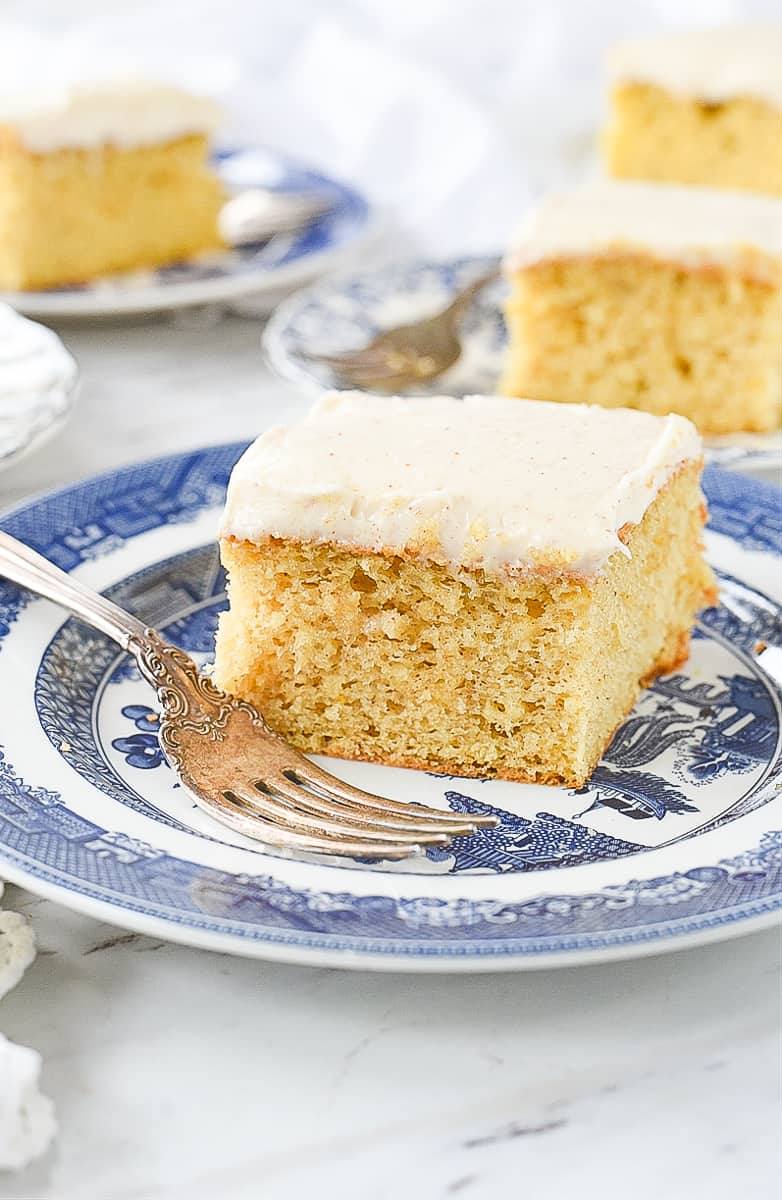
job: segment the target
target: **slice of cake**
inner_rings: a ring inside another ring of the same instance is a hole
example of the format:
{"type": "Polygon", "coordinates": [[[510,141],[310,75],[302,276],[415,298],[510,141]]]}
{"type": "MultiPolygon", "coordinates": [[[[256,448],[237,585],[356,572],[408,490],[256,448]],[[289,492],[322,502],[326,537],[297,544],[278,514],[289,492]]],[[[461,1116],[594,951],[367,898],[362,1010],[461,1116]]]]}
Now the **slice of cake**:
{"type": "Polygon", "coordinates": [[[63,84],[22,92],[0,93],[0,288],[10,290],[36,289],[85,281],[107,273],[172,263],[219,246],[218,217],[223,198],[221,185],[207,164],[208,139],[219,115],[213,101],[175,88],[135,79],[109,79],[93,84],[63,84]]]}
{"type": "Polygon", "coordinates": [[[230,609],[220,617],[215,674],[220,687],[257,704],[273,728],[304,751],[462,775],[581,785],[647,681],[685,660],[695,612],[712,598],[713,579],[700,554],[705,508],[699,486],[701,446],[692,424],[680,418],[488,397],[403,399],[344,393],[325,397],[296,425],[268,430],[243,456],[231,476],[220,547],[229,578],[230,609]]]}
{"type": "Polygon", "coordinates": [[[782,29],[726,29],[667,35],[619,44],[609,55],[610,117],[603,141],[604,159],[611,175],[752,190],[782,195],[782,29]]]}
{"type": "Polygon", "coordinates": [[[691,419],[704,434],[770,430],[782,423],[782,200],[743,193],[656,184],[604,181],[549,198],[526,222],[505,262],[511,290],[506,306],[509,346],[500,391],[509,395],[641,409],[658,414],[678,413],[691,419]]]}

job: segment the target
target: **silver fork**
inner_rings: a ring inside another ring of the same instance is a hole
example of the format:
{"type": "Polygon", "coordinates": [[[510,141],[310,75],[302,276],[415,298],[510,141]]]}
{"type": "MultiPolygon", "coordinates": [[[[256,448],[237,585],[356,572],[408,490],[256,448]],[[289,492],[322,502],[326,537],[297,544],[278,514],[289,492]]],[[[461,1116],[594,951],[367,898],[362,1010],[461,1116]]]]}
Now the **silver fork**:
{"type": "Polygon", "coordinates": [[[455,837],[473,834],[479,827],[496,825],[495,817],[478,814],[456,814],[381,798],[345,783],[316,765],[271,731],[255,707],[220,691],[182,650],[163,640],[155,631],[105,597],[94,592],[9,535],[0,530],[0,575],[63,607],[115,641],[135,658],[142,676],[155,688],[161,708],[159,741],[166,758],[199,806],[217,821],[276,850],[380,859],[405,859],[431,846],[445,846],[455,837]]]}
{"type": "Polygon", "coordinates": [[[333,355],[312,353],[303,356],[310,362],[326,364],[338,385],[372,391],[397,392],[434,380],[445,373],[461,357],[462,347],[459,326],[475,296],[490,283],[495,281],[500,274],[498,266],[482,274],[459,291],[445,308],[431,316],[390,328],[378,334],[362,348],[333,355]]]}

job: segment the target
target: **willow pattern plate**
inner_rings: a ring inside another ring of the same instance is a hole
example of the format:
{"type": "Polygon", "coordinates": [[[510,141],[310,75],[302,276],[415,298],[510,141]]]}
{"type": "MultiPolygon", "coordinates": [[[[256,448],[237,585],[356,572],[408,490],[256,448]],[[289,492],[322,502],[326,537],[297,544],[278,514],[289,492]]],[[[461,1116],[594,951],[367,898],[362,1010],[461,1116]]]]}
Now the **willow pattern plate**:
{"type": "MultiPolygon", "coordinates": [[[[763,592],[778,565],[780,493],[767,485],[712,468],[705,481],[711,505],[710,556],[721,577],[721,604],[700,619],[689,664],[647,689],[586,786],[579,790],[452,778],[365,764],[328,762],[342,777],[382,794],[468,811],[494,811],[501,824],[447,849],[389,869],[273,857],[210,821],[175,783],[159,752],[151,693],[116,646],[51,606],[0,582],[0,871],[8,878],[74,908],[141,932],[233,953],[354,967],[423,970],[517,969],[638,955],[744,933],[774,920],[782,904],[781,696],[774,647],[782,646],[782,608],[763,592]],[[772,648],[757,658],[759,642],[772,648]]],[[[4,516],[4,528],[159,627],[203,663],[211,654],[217,614],[225,601],[213,536],[228,474],[242,447],[230,444],[154,461],[102,476],[27,504],[4,516]]]]}

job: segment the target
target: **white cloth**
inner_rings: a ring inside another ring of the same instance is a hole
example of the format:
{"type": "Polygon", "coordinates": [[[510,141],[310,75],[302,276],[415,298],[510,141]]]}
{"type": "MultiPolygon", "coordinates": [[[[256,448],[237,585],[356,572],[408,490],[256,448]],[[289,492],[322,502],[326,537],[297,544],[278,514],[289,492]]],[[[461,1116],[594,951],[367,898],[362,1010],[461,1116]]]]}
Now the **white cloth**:
{"type": "MultiPolygon", "coordinates": [[[[121,53],[121,61],[173,73],[176,82],[186,84],[189,77],[216,93],[226,106],[225,139],[269,144],[352,181],[399,222],[396,246],[433,255],[501,250],[534,196],[590,171],[601,114],[604,53],[616,40],[645,33],[779,19],[778,0],[649,0],[630,6],[622,0],[547,0],[328,0],[220,0],[148,0],[108,6],[101,0],[62,5],[48,0],[46,32],[67,37],[69,55],[86,40],[100,62],[121,53]]],[[[4,0],[5,21],[29,22],[29,0],[4,0]]]]}

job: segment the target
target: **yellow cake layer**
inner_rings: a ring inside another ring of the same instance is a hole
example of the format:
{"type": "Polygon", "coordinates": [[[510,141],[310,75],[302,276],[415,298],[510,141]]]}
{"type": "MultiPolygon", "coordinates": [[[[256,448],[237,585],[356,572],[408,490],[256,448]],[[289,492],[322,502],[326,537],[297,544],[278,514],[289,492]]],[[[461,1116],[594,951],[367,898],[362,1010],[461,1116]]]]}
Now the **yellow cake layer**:
{"type": "Polygon", "coordinates": [[[625,83],[612,89],[610,119],[603,140],[603,153],[608,173],[618,177],[685,183],[732,189],[745,189],[782,195],[782,112],[759,99],[739,97],[718,103],[709,103],[671,93],[653,84],[625,83]]]}
{"type": "Polygon", "coordinates": [[[101,275],[127,269],[157,266],[179,261],[220,245],[217,224],[222,198],[222,187],[207,165],[207,141],[204,135],[191,135],[162,144],[125,148],[62,149],[47,153],[31,153],[16,140],[10,130],[0,129],[0,288],[10,290],[33,289],[85,281],[101,275]]]}
{"type": "Polygon", "coordinates": [[[614,553],[604,573],[591,580],[557,573],[489,576],[481,569],[451,568],[427,561],[321,543],[270,538],[261,544],[223,540],[220,551],[229,575],[230,610],[220,616],[215,677],[220,687],[257,705],[272,727],[304,751],[472,776],[582,785],[638,695],[641,683],[685,660],[695,612],[712,597],[713,579],[700,554],[704,511],[697,464],[689,464],[659,494],[640,523],[622,532],[632,557],[614,553]]]}
{"type": "Polygon", "coordinates": [[[510,344],[499,390],[504,394],[551,401],[574,401],[645,410],[657,414],[678,413],[692,420],[703,434],[772,430],[782,423],[782,282],[778,265],[769,260],[757,278],[741,275],[727,268],[705,267],[696,270],[641,255],[619,254],[609,257],[581,257],[539,262],[513,272],[506,314],[510,344]]]}

